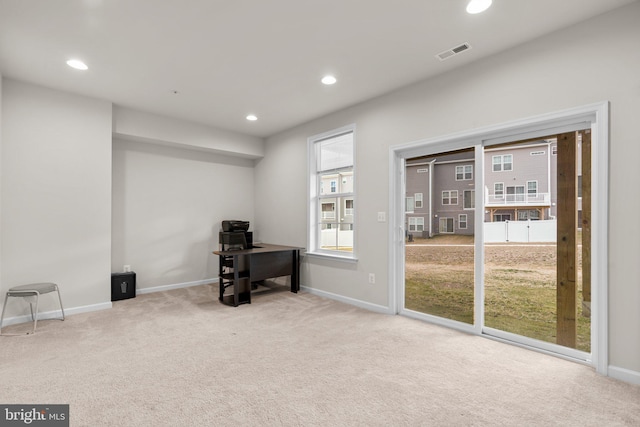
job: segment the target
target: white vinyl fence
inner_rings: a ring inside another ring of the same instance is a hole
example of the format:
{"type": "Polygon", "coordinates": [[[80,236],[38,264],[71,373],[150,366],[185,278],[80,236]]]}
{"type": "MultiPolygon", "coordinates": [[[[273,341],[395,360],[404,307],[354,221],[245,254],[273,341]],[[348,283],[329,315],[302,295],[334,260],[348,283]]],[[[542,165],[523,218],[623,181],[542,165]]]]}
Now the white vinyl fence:
{"type": "Polygon", "coordinates": [[[353,247],[353,230],[342,230],[331,229],[327,230],[321,230],[321,247],[353,247]]]}
{"type": "Polygon", "coordinates": [[[484,223],[484,241],[488,243],[513,242],[556,242],[557,220],[545,220],[541,221],[537,220],[528,220],[526,221],[518,221],[488,222],[484,223]]]}

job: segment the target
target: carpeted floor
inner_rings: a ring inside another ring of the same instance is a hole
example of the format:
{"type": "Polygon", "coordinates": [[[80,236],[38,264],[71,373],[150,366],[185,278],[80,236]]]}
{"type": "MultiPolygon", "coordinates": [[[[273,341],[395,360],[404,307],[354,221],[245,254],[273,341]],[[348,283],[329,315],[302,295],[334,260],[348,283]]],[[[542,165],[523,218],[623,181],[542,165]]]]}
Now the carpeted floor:
{"type": "MultiPolygon", "coordinates": [[[[640,387],[597,375],[590,367],[402,317],[382,315],[306,293],[292,294],[284,287],[254,296],[253,303],[235,308],[218,304],[215,286],[201,286],[143,295],[133,299],[116,302],[111,310],[69,316],[64,322],[53,320],[39,322],[36,336],[0,337],[0,404],[70,404],[71,426],[495,426],[640,426],[640,387]]],[[[25,323],[6,328],[7,333],[26,327],[25,323]]]]}

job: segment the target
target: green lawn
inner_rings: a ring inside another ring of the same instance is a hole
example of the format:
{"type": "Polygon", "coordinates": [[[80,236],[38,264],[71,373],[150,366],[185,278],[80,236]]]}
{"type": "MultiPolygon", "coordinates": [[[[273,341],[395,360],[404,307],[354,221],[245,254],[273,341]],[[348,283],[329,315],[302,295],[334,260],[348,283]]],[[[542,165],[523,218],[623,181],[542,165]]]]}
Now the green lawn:
{"type": "MultiPolygon", "coordinates": [[[[552,343],[556,343],[556,308],[555,247],[486,247],[485,252],[485,326],[552,343]]],[[[474,301],[473,247],[419,246],[407,245],[405,296],[405,308],[467,323],[473,325],[474,301]]],[[[582,294],[579,282],[578,330],[577,349],[590,352],[590,318],[582,316],[582,294]]]]}

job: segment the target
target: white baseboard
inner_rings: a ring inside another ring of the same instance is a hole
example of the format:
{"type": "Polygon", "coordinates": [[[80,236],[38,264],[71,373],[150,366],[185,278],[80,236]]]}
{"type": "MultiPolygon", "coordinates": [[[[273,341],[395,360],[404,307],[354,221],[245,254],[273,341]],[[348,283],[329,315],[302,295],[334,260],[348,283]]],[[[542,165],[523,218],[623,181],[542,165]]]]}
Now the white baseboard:
{"type": "MultiPolygon", "coordinates": [[[[163,291],[200,285],[210,283],[217,283],[219,278],[211,279],[160,286],[148,288],[136,289],[136,295],[163,291]]],[[[65,316],[107,309],[112,309],[112,301],[84,306],[68,308],[65,307],[65,316]]],[[[21,323],[32,322],[30,313],[13,317],[8,317],[3,320],[3,326],[8,326],[21,323]]],[[[61,311],[55,310],[38,313],[38,320],[58,319],[61,318],[61,311]]]]}
{"type": "Polygon", "coordinates": [[[144,288],[140,288],[136,289],[136,295],[165,291],[175,289],[184,288],[206,284],[213,283],[218,283],[219,279],[217,277],[215,278],[195,281],[175,284],[165,285],[153,287],[144,288]]]}
{"type": "Polygon", "coordinates": [[[612,366],[610,365],[608,368],[608,376],[626,382],[637,385],[640,385],[640,372],[630,370],[623,368],[612,366]]]}
{"type": "Polygon", "coordinates": [[[304,286],[301,286],[301,290],[316,295],[330,299],[336,300],[345,303],[352,305],[375,312],[386,314],[394,314],[392,310],[385,306],[379,305],[340,295],[304,286]]]}
{"type": "MultiPolygon", "coordinates": [[[[112,302],[104,302],[106,303],[101,303],[64,309],[65,317],[71,315],[108,309],[112,308],[112,302]]],[[[10,325],[28,322],[33,322],[30,314],[17,316],[3,319],[3,326],[8,326],[10,325]]],[[[61,311],[58,309],[39,313],[38,314],[38,321],[42,320],[57,319],[61,319],[61,311]]]]}

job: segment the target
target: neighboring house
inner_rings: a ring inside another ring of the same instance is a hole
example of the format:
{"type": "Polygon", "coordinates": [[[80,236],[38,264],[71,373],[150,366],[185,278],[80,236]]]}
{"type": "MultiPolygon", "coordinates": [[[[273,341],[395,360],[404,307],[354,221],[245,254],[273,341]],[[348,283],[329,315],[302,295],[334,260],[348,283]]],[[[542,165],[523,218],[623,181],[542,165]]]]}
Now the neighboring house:
{"type": "MultiPolygon", "coordinates": [[[[551,220],[556,218],[557,144],[555,138],[521,144],[486,148],[484,152],[484,222],[536,220],[551,220]]],[[[409,236],[430,237],[436,234],[458,234],[473,235],[475,231],[474,223],[475,201],[475,176],[476,170],[473,150],[428,156],[408,160],[406,164],[406,231],[409,236]]],[[[578,184],[579,196],[581,188],[578,184]]]]}
{"type": "Polygon", "coordinates": [[[485,163],[485,222],[535,220],[543,220],[554,219],[556,215],[557,143],[554,139],[540,141],[516,146],[512,145],[503,147],[485,149],[484,159],[485,163]]]}
{"type": "Polygon", "coordinates": [[[325,195],[336,194],[336,198],[327,198],[322,200],[320,217],[323,230],[337,229],[338,228],[342,231],[353,230],[354,215],[354,202],[353,197],[340,197],[344,193],[353,193],[353,172],[344,172],[331,175],[324,175],[320,184],[320,194],[325,195]]]}
{"type": "Polygon", "coordinates": [[[474,155],[472,151],[460,152],[420,158],[407,161],[406,168],[406,227],[407,233],[413,236],[429,237],[441,233],[474,235],[473,213],[475,208],[474,155]]]}

